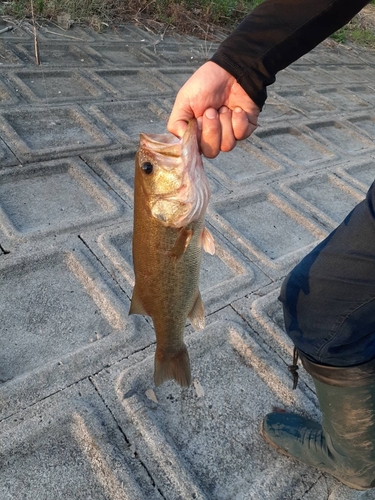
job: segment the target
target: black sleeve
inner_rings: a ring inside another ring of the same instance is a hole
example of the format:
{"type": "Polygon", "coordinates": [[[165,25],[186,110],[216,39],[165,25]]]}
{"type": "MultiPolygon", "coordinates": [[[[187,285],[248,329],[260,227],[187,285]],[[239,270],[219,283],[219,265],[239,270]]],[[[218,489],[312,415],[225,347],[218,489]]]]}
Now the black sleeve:
{"type": "Polygon", "coordinates": [[[300,57],[308,52],[326,38],[348,22],[367,4],[370,0],[265,0],[248,15],[231,35],[221,44],[211,60],[221,66],[236,78],[239,83],[258,106],[262,108],[267,97],[266,86],[274,83],[276,73],[289,65],[300,57]]]}

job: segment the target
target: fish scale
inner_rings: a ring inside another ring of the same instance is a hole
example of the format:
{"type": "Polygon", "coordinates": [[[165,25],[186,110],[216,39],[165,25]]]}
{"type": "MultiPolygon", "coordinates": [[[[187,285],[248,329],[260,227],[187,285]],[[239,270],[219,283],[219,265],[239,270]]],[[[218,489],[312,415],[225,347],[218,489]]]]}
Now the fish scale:
{"type": "Polygon", "coordinates": [[[182,386],[189,386],[191,382],[190,361],[183,339],[184,328],[188,317],[195,329],[202,329],[204,325],[204,310],[199,290],[199,276],[203,247],[212,253],[214,250],[212,238],[204,226],[204,219],[209,196],[209,189],[198,148],[196,120],[192,120],[189,124],[186,132],[178,144],[166,134],[162,135],[143,135],[136,155],[134,195],[133,261],[135,274],[135,284],[133,292],[130,314],[142,314],[150,316],[153,321],[157,342],[155,357],[154,382],[157,386],[169,379],[174,379],[182,386]],[[184,223],[180,228],[174,221],[183,219],[184,223]],[[159,205],[155,211],[155,192],[159,205]],[[194,214],[189,222],[189,213],[194,214]],[[193,169],[201,169],[200,173],[193,169]]]}

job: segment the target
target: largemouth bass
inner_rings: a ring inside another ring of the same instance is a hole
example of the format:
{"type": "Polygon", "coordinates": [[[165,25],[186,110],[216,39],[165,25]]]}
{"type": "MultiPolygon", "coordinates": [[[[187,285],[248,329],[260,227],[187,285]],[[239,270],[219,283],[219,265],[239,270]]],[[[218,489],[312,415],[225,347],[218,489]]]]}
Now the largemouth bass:
{"type": "Polygon", "coordinates": [[[157,340],[154,369],[154,380],[156,387],[168,379],[175,379],[183,388],[191,384],[190,362],[187,350],[183,340],[183,334],[187,317],[197,331],[205,327],[204,309],[198,285],[202,253],[202,249],[214,254],[214,243],[211,235],[204,225],[204,218],[210,195],[209,184],[204,171],[197,140],[197,120],[191,120],[183,137],[179,139],[171,134],[141,134],[135,164],[133,255],[135,282],[131,303],[130,314],[148,315],[152,318],[157,340]]]}

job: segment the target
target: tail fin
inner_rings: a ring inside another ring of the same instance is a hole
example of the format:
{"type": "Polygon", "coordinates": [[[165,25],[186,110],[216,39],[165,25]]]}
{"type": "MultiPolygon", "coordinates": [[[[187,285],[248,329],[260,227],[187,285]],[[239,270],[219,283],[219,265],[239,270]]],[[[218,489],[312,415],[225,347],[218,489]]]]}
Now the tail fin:
{"type": "Polygon", "coordinates": [[[184,343],[178,352],[171,354],[166,353],[157,347],[155,355],[154,380],[156,386],[161,385],[164,381],[172,379],[176,380],[181,387],[188,387],[191,383],[191,375],[189,358],[186,346],[184,343]]]}

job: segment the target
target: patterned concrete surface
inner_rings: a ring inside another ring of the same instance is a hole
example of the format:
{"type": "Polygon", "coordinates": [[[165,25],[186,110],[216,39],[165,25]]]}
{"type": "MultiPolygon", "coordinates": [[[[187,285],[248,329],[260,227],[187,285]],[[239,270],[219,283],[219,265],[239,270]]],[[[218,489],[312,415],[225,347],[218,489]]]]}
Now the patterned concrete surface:
{"type": "Polygon", "coordinates": [[[257,132],[232,152],[205,162],[213,193],[207,220],[216,241],[217,255],[204,257],[201,284],[208,325],[202,334],[186,329],[194,382],[186,391],[171,382],[154,389],[152,376],[155,341],[152,326],[142,317],[127,316],[134,279],[131,260],[133,165],[139,132],[163,132],[176,90],[217,46],[191,38],[157,37],[131,25],[99,35],[89,29],[76,27],[66,32],[52,25],[39,30],[41,66],[35,66],[31,28],[26,24],[0,36],[0,426],[0,499],[101,499],[316,500],[375,499],[375,493],[350,490],[328,476],[277,454],[264,443],[259,434],[261,417],[275,405],[320,418],[310,376],[302,374],[298,390],[293,391],[286,366],[291,361],[291,345],[284,332],[277,296],[282,277],[361,200],[374,177],[375,86],[375,53],[324,44],[280,74],[272,89],[257,132]]]}

